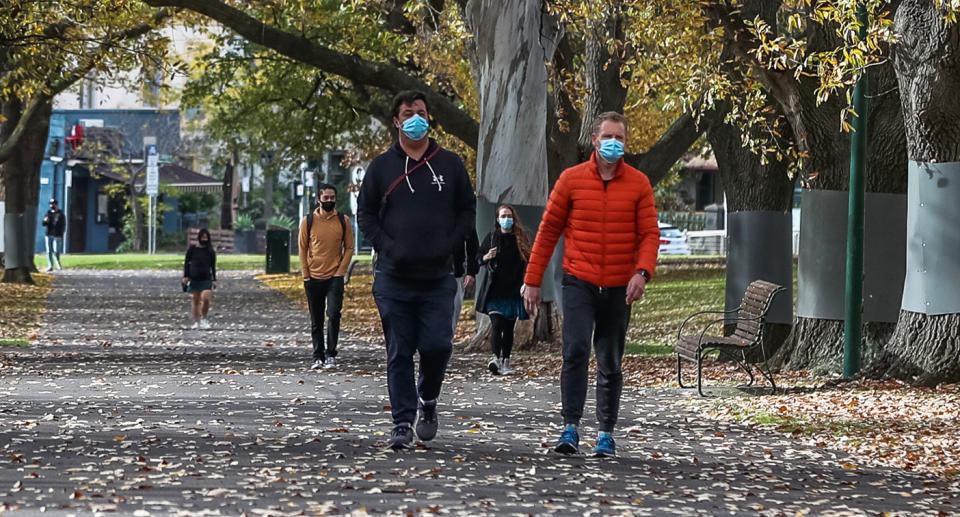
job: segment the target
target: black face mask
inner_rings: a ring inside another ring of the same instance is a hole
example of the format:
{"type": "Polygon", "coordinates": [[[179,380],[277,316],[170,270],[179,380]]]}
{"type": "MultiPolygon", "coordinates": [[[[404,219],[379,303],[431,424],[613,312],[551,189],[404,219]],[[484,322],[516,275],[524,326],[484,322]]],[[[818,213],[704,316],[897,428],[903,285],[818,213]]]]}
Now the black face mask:
{"type": "Polygon", "coordinates": [[[334,210],[336,203],[335,201],[325,201],[320,203],[321,208],[326,212],[330,212],[330,211],[334,210]]]}
{"type": "Polygon", "coordinates": [[[209,244],[209,240],[203,239],[205,240],[199,240],[200,247],[201,246],[206,246],[209,244]]]}

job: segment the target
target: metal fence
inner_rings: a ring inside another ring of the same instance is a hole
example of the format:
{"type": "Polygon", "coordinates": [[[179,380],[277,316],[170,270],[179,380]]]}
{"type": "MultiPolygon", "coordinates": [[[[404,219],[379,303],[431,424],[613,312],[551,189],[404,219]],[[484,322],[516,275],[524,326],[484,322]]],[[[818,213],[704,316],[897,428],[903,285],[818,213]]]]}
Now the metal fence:
{"type": "MultiPolygon", "coordinates": [[[[725,256],[727,252],[727,239],[725,230],[708,230],[704,231],[689,231],[685,232],[688,244],[693,255],[721,255],[725,256]]],[[[792,231],[792,253],[796,256],[799,251],[799,230],[792,231]]]]}

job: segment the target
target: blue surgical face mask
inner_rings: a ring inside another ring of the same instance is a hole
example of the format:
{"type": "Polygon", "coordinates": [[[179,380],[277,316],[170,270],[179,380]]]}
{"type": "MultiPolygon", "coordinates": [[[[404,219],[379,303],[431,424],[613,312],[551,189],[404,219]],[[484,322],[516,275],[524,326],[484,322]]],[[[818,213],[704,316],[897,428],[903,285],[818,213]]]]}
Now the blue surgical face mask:
{"type": "Polygon", "coordinates": [[[624,154],[624,143],[616,139],[600,140],[600,145],[597,151],[601,158],[608,163],[616,163],[624,154]]]}
{"type": "Polygon", "coordinates": [[[500,218],[498,221],[500,226],[503,230],[507,230],[511,229],[514,223],[514,222],[513,218],[500,218]]]}
{"type": "Polygon", "coordinates": [[[405,135],[412,140],[417,141],[423,139],[427,134],[429,127],[428,122],[417,113],[402,123],[401,128],[405,135]]]}

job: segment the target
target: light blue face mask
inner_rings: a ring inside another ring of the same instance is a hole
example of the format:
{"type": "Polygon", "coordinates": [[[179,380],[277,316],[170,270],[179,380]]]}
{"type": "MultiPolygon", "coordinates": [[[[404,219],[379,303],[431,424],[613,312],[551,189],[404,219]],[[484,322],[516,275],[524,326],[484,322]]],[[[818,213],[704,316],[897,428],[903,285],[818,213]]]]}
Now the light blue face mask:
{"type": "Polygon", "coordinates": [[[503,230],[507,230],[511,229],[514,223],[514,222],[513,218],[502,218],[498,220],[500,226],[503,230]]]}
{"type": "Polygon", "coordinates": [[[597,151],[601,158],[608,163],[616,163],[624,154],[624,143],[616,139],[600,140],[600,146],[597,151]]]}
{"type": "Polygon", "coordinates": [[[417,141],[423,139],[426,135],[429,128],[429,123],[417,113],[402,123],[401,128],[405,135],[412,140],[417,141]]]}

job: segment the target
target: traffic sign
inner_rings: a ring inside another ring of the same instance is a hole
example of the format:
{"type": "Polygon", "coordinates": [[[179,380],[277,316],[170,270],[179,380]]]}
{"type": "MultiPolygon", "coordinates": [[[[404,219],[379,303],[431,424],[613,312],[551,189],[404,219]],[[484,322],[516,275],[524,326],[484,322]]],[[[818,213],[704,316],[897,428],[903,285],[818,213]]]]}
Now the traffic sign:
{"type": "Polygon", "coordinates": [[[157,146],[154,144],[147,145],[146,188],[146,194],[154,196],[158,195],[159,177],[158,168],[159,156],[157,146]]]}

